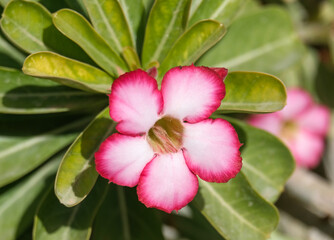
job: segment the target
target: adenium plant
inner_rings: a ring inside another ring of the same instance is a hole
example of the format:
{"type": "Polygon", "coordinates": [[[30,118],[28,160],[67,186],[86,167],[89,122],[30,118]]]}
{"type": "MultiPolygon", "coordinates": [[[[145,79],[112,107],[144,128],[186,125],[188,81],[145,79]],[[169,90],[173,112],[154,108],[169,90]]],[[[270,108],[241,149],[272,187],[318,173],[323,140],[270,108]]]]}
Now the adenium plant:
{"type": "Polygon", "coordinates": [[[212,69],[205,67],[197,67],[193,65],[172,68],[165,74],[159,91],[156,80],[143,71],[138,70],[124,74],[114,81],[109,99],[110,103],[110,117],[118,122],[116,128],[121,134],[115,133],[104,141],[95,155],[96,169],[102,176],[119,185],[133,187],[138,184],[137,191],[139,200],[149,207],[154,207],[170,213],[173,210],[178,210],[187,205],[196,195],[198,188],[198,181],[196,175],[206,181],[213,182],[226,182],[235,176],[240,171],[242,164],[239,150],[240,144],[236,131],[225,119],[208,119],[213,112],[218,108],[225,95],[225,86],[223,81],[227,73],[227,69],[212,69]]]}

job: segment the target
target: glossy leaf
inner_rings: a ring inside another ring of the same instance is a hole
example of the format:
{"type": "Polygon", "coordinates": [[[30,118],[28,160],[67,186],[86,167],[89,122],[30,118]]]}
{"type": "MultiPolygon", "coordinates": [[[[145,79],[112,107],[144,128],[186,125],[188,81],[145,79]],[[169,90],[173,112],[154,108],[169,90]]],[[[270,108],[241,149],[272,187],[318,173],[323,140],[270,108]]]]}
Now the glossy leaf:
{"type": "Polygon", "coordinates": [[[87,123],[87,118],[67,123],[63,123],[57,126],[57,118],[41,118],[38,122],[37,117],[30,120],[26,117],[22,117],[19,122],[14,119],[2,117],[1,120],[0,133],[0,187],[5,185],[21,177],[35,168],[45,161],[54,154],[74,140],[77,135],[77,130],[85,124],[87,123]],[[37,127],[43,130],[38,133],[32,132],[25,133],[26,126],[30,126],[32,130],[37,127]],[[50,125],[50,123],[54,123],[47,128],[43,128],[43,124],[50,125]],[[49,121],[49,123],[44,123],[44,121],[49,121]]]}
{"type": "Polygon", "coordinates": [[[152,62],[156,61],[161,62],[166,56],[168,52],[178,38],[183,32],[185,28],[187,20],[191,0],[171,0],[167,1],[161,0],[156,0],[151,10],[146,27],[143,47],[142,58],[142,64],[145,69],[152,62]]]}
{"type": "Polygon", "coordinates": [[[57,239],[66,240],[78,240],[89,239],[92,229],[93,221],[108,191],[108,186],[104,180],[100,180],[91,193],[85,201],[79,205],[72,208],[68,208],[59,203],[59,202],[53,191],[49,191],[43,200],[39,208],[35,217],[33,232],[33,236],[34,240],[53,240],[57,239]]]}
{"type": "Polygon", "coordinates": [[[95,67],[89,65],[51,52],[40,52],[31,55],[25,60],[24,65],[22,70],[26,74],[37,77],[51,78],[53,80],[67,86],[91,92],[110,93],[111,85],[113,80],[111,76],[95,67]]]}
{"type": "Polygon", "coordinates": [[[253,72],[230,72],[225,79],[226,95],[222,102],[222,103],[218,110],[222,110],[224,112],[272,112],[280,110],[286,105],[286,90],[284,84],[277,78],[269,74],[253,72]]]}
{"type": "Polygon", "coordinates": [[[299,40],[292,23],[289,14],[283,9],[276,7],[269,7],[248,15],[237,20],[230,26],[228,34],[216,45],[211,49],[199,60],[198,64],[213,67],[225,67],[232,71],[235,70],[258,71],[274,74],[281,72],[296,62],[300,58],[303,51],[303,46],[299,40]]]}
{"type": "Polygon", "coordinates": [[[193,63],[203,54],[221,39],[225,33],[226,30],[224,26],[216,21],[210,20],[205,20],[198,23],[194,25],[189,29],[179,38],[170,51],[167,56],[161,64],[161,66],[158,70],[159,76],[162,77],[170,68],[181,65],[189,65],[193,63]]]}
{"type": "Polygon", "coordinates": [[[0,67],[0,113],[21,114],[31,114],[52,113],[79,110],[86,111],[92,109],[99,109],[107,104],[107,98],[104,96],[83,92],[66,87],[45,79],[40,79],[28,76],[17,70],[0,67]]]}
{"type": "Polygon", "coordinates": [[[211,19],[216,20],[222,23],[226,26],[228,26],[234,18],[238,12],[243,6],[246,2],[245,0],[212,0],[208,1],[202,0],[195,3],[197,4],[196,9],[194,9],[188,24],[188,26],[192,26],[195,23],[201,20],[207,19],[211,19]]]}
{"type": "Polygon", "coordinates": [[[134,42],[134,47],[139,46],[141,46],[143,40],[144,34],[145,29],[146,17],[147,16],[144,4],[142,1],[124,0],[120,0],[117,2],[119,2],[122,8],[125,17],[128,24],[131,37],[133,44],[134,42]]]}
{"type": "Polygon", "coordinates": [[[52,50],[69,57],[84,61],[92,64],[92,61],[82,49],[62,34],[53,26],[51,13],[47,9],[37,2],[21,0],[14,0],[9,3],[5,9],[4,13],[1,20],[1,27],[10,40],[25,51],[31,53],[42,51],[52,50]]]}
{"type": "Polygon", "coordinates": [[[94,154],[103,140],[114,130],[115,124],[110,118],[108,108],[104,109],[76,139],[68,150],[63,159],[58,171],[55,183],[55,192],[60,202],[69,207],[73,206],[81,202],[86,197],[93,187],[99,174],[95,171],[94,154]]]}
{"type": "Polygon", "coordinates": [[[94,29],[90,24],[83,16],[76,12],[68,9],[63,9],[53,14],[53,21],[56,27],[66,36],[78,44],[96,63],[104,69],[110,74],[114,76],[118,76],[122,72],[129,70],[126,65],[122,59],[112,50],[102,38],[94,29]]]}
{"type": "Polygon", "coordinates": [[[2,29],[7,36],[11,40],[16,44],[21,47],[28,52],[33,52],[49,50],[43,40],[43,32],[52,25],[50,13],[43,7],[39,4],[34,2],[15,0],[10,2],[5,9],[3,13],[1,21],[1,25],[2,29]]]}
{"type": "Polygon", "coordinates": [[[140,201],[139,203],[135,188],[126,188],[114,185],[110,185],[111,188],[99,211],[93,226],[92,240],[109,239],[111,235],[115,239],[125,239],[148,240],[162,240],[164,239],[161,232],[161,220],[159,219],[157,210],[146,208],[140,201]]]}
{"type": "Polygon", "coordinates": [[[116,0],[83,0],[92,22],[95,29],[111,48],[120,54],[122,52],[124,47],[133,47],[134,43],[130,34],[130,31],[122,9],[120,3],[116,0]]]}
{"type": "Polygon", "coordinates": [[[195,197],[194,204],[201,212],[218,232],[227,239],[258,240],[264,240],[268,238],[270,234],[276,227],[278,223],[278,213],[275,207],[260,197],[251,187],[242,173],[239,173],[236,178],[232,179],[227,183],[211,183],[200,180],[200,187],[199,194],[195,197]]]}
{"type": "Polygon", "coordinates": [[[62,155],[58,155],[49,162],[28,176],[22,179],[16,184],[8,189],[0,195],[0,226],[1,238],[8,240],[16,240],[31,224],[41,196],[43,195],[45,191],[51,187],[52,178],[55,173],[62,155]]]}
{"type": "Polygon", "coordinates": [[[227,119],[234,126],[237,131],[240,141],[244,145],[241,149],[243,162],[242,171],[247,178],[254,189],[263,197],[269,201],[273,202],[276,201],[283,189],[286,182],[294,170],[295,164],[294,160],[290,152],[282,142],[274,136],[267,132],[250,126],[241,121],[230,118],[223,118],[227,119]]]}

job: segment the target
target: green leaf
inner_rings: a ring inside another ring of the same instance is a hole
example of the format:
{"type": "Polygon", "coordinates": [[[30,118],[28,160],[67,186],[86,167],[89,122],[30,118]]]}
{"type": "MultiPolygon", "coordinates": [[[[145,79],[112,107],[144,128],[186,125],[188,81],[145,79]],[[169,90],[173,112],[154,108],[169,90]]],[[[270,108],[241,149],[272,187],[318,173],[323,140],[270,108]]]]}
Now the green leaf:
{"type": "Polygon", "coordinates": [[[140,68],[141,64],[140,65],[140,60],[135,50],[131,47],[125,47],[123,50],[122,54],[130,69],[132,71],[137,69],[140,68]]]}
{"type": "Polygon", "coordinates": [[[283,189],[286,182],[294,170],[295,164],[294,160],[290,152],[284,144],[279,139],[267,132],[250,126],[241,121],[224,117],[227,120],[232,123],[238,134],[240,141],[244,145],[241,149],[242,163],[243,161],[242,171],[247,178],[254,189],[263,197],[269,201],[273,202],[276,201],[283,189]]]}
{"type": "Polygon", "coordinates": [[[53,14],[53,21],[56,27],[66,36],[78,44],[95,62],[110,74],[114,76],[118,76],[119,74],[128,70],[127,66],[124,62],[107,44],[102,38],[94,29],[90,24],[83,16],[76,12],[68,9],[63,9],[53,14]]]}
{"type": "Polygon", "coordinates": [[[69,207],[73,206],[81,202],[86,197],[93,187],[99,174],[95,171],[94,154],[103,140],[114,130],[116,123],[111,120],[109,114],[109,108],[104,109],[76,139],[68,150],[63,159],[58,171],[55,183],[55,192],[61,203],[69,207]]]}
{"type": "Polygon", "coordinates": [[[160,78],[171,68],[177,66],[185,65],[189,65],[193,63],[203,54],[215,44],[222,38],[226,31],[224,26],[218,22],[213,20],[205,20],[198,23],[194,25],[183,34],[177,41],[169,52],[167,56],[162,63],[158,71],[160,78]]]}
{"type": "Polygon", "coordinates": [[[201,211],[201,212],[218,232],[223,236],[228,239],[257,240],[264,240],[268,238],[270,234],[276,227],[278,223],[278,213],[275,207],[260,197],[251,187],[242,173],[239,173],[236,178],[232,179],[227,183],[211,183],[199,180],[200,188],[198,193],[194,200],[195,207],[201,211]]]}
{"type": "Polygon", "coordinates": [[[161,0],[156,0],[151,10],[148,20],[145,33],[142,56],[142,64],[145,69],[152,62],[156,61],[161,62],[166,56],[168,52],[178,38],[183,32],[185,28],[187,20],[191,0],[171,0],[167,1],[161,0]]]}
{"type": "Polygon", "coordinates": [[[6,39],[0,35],[0,64],[1,66],[12,67],[20,68],[22,65],[24,61],[25,57],[25,55],[23,54],[14,47],[9,43],[8,43],[6,39]]]}
{"type": "Polygon", "coordinates": [[[59,203],[59,202],[53,191],[49,191],[43,200],[36,214],[33,231],[33,236],[34,240],[53,240],[57,239],[66,240],[78,240],[89,239],[91,234],[93,221],[108,191],[108,186],[105,181],[100,180],[96,185],[91,193],[83,203],[72,208],[68,208],[59,203]]]}
{"type": "Polygon", "coordinates": [[[0,67],[0,113],[21,114],[34,114],[63,112],[76,110],[86,111],[92,109],[99,109],[107,104],[107,97],[80,91],[60,85],[49,80],[35,78],[25,75],[18,70],[0,67]]]}
{"type": "Polygon", "coordinates": [[[122,53],[124,47],[133,47],[134,43],[132,38],[130,34],[130,30],[119,2],[116,0],[83,0],[92,22],[94,27],[98,33],[102,36],[109,46],[118,53],[122,53]]]}
{"type": "Polygon", "coordinates": [[[234,18],[238,12],[241,7],[242,9],[243,5],[247,2],[244,0],[215,0],[207,1],[201,0],[201,1],[197,3],[196,9],[194,9],[188,24],[188,26],[192,26],[195,23],[201,20],[207,19],[211,19],[216,20],[222,23],[226,26],[228,26],[234,18]]]}
{"type": "Polygon", "coordinates": [[[71,59],[65,57],[51,52],[41,52],[30,55],[25,61],[22,69],[25,74],[37,77],[50,78],[55,81],[67,86],[91,92],[110,93],[111,85],[113,81],[112,77],[106,73],[94,67],[84,63],[71,59]]]}
{"type": "Polygon", "coordinates": [[[331,60],[334,65],[334,30],[332,29],[331,28],[329,35],[329,47],[331,55],[331,60]]]}
{"type": "Polygon", "coordinates": [[[277,78],[269,74],[253,72],[230,72],[225,79],[226,95],[222,102],[222,103],[218,110],[225,112],[272,112],[280,110],[286,105],[286,90],[284,84],[277,78]]]}
{"type": "Polygon", "coordinates": [[[134,42],[134,47],[139,46],[141,47],[144,35],[146,19],[147,14],[146,13],[145,7],[142,1],[124,0],[119,0],[119,2],[121,6],[124,13],[124,15],[128,24],[131,37],[133,44],[134,42]]]}
{"type": "Polygon", "coordinates": [[[51,13],[47,9],[37,2],[18,0],[14,0],[9,3],[5,9],[1,21],[1,26],[4,32],[11,41],[28,53],[33,53],[43,51],[53,50],[59,53],[73,58],[91,63],[92,61],[82,49],[62,34],[53,26],[51,13]]]}
{"type": "Polygon", "coordinates": [[[213,67],[224,67],[233,70],[259,71],[274,74],[281,72],[299,60],[304,49],[295,31],[289,15],[285,10],[277,7],[270,7],[241,18],[233,22],[229,29],[228,34],[216,45],[211,49],[199,60],[198,64],[213,67]]]}
{"type": "Polygon", "coordinates": [[[45,161],[54,154],[74,140],[77,135],[77,129],[87,123],[87,117],[80,120],[72,121],[66,124],[63,120],[62,125],[58,126],[56,124],[57,122],[55,117],[51,118],[40,118],[38,122],[37,117],[30,120],[26,117],[18,118],[19,120],[2,117],[0,123],[1,136],[0,141],[0,187],[5,185],[21,177],[35,168],[45,161]],[[19,129],[23,128],[30,125],[31,129],[37,128],[44,129],[38,133],[25,133],[19,129]],[[44,128],[43,124],[51,125],[49,124],[53,123],[52,127],[44,128]],[[44,123],[44,121],[49,121],[48,123],[44,123]]]}
{"type": "Polygon", "coordinates": [[[86,17],[88,16],[88,13],[84,5],[83,0],[65,0],[65,1],[70,8],[82,14],[86,17]]]}
{"type": "Polygon", "coordinates": [[[62,156],[58,155],[49,162],[28,176],[22,179],[16,184],[5,191],[0,195],[0,226],[1,238],[8,240],[16,240],[31,224],[41,196],[44,195],[45,190],[49,188],[51,183],[52,177],[55,173],[62,156]]]}
{"type": "Polygon", "coordinates": [[[321,102],[325,104],[331,108],[334,108],[334,96],[333,92],[334,86],[334,80],[333,82],[334,76],[334,68],[331,66],[329,66],[321,64],[319,68],[318,74],[315,83],[315,87],[317,95],[321,101],[321,102]]]}
{"type": "Polygon", "coordinates": [[[93,227],[92,240],[110,239],[110,235],[114,239],[125,239],[148,240],[160,240],[164,239],[161,232],[161,222],[156,209],[149,209],[139,202],[135,188],[126,188],[114,185],[110,185],[111,188],[98,213],[93,227]]]}
{"type": "Polygon", "coordinates": [[[8,4],[3,13],[1,21],[1,27],[2,29],[9,39],[19,46],[24,50],[28,52],[33,52],[49,50],[43,40],[43,33],[46,29],[52,25],[50,13],[43,7],[39,4],[31,1],[13,0],[8,4]]]}

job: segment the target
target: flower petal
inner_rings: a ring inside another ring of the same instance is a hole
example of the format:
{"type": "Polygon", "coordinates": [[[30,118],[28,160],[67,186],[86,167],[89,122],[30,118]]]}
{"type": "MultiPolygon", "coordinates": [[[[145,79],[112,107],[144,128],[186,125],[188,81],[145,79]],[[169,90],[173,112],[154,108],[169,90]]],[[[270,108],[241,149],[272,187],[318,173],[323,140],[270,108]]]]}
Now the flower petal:
{"type": "Polygon", "coordinates": [[[186,163],[190,169],[201,178],[206,181],[213,182],[226,182],[235,176],[240,170],[242,166],[242,159],[240,155],[239,149],[241,145],[239,141],[237,133],[230,123],[222,119],[208,119],[195,124],[190,124],[184,123],[185,131],[183,140],[184,152],[186,163]]]}
{"type": "Polygon", "coordinates": [[[123,135],[116,133],[106,139],[101,145],[99,149],[95,154],[96,169],[101,176],[110,180],[110,181],[119,185],[133,187],[137,184],[142,171],[148,162],[154,158],[154,153],[146,140],[143,136],[135,136],[135,137],[123,135]]]}
{"type": "Polygon", "coordinates": [[[188,204],[196,195],[198,188],[198,179],[188,168],[185,162],[182,151],[171,154],[165,154],[158,156],[145,167],[138,184],[137,191],[139,200],[148,207],[154,207],[169,213],[174,210],[179,210],[188,204]]]}
{"type": "Polygon", "coordinates": [[[307,110],[308,107],[312,105],[312,99],[310,95],[305,91],[301,89],[296,88],[292,88],[287,91],[287,104],[282,111],[278,112],[282,115],[282,117],[288,120],[292,120],[291,119],[296,117],[304,111],[307,110]]]}
{"type": "Polygon", "coordinates": [[[124,74],[114,81],[109,99],[110,103],[110,115],[113,120],[119,122],[116,128],[119,132],[126,134],[137,134],[147,132],[154,124],[158,118],[158,114],[162,110],[163,102],[161,94],[158,89],[156,80],[147,74],[145,71],[138,69],[124,74]]]}
{"type": "Polygon", "coordinates": [[[215,71],[205,67],[197,67],[193,66],[177,67],[173,68],[166,73],[162,81],[162,85],[161,89],[164,102],[164,108],[163,113],[193,123],[207,118],[220,106],[221,102],[225,95],[225,86],[221,77],[215,71]]]}
{"type": "Polygon", "coordinates": [[[273,134],[277,135],[279,134],[281,130],[283,125],[283,121],[284,121],[277,112],[275,113],[263,114],[259,114],[253,115],[248,119],[248,123],[253,126],[267,131],[273,134]]]}
{"type": "Polygon", "coordinates": [[[324,150],[324,141],[321,137],[317,135],[304,130],[300,129],[298,133],[296,134],[295,138],[289,140],[285,140],[288,147],[291,151],[296,161],[297,165],[304,167],[311,168],[316,167],[319,163],[321,159],[322,154],[324,150]]]}
{"type": "Polygon", "coordinates": [[[330,124],[330,112],[328,108],[324,106],[316,105],[314,105],[305,111],[295,119],[298,122],[300,127],[304,128],[313,133],[317,134],[321,136],[325,136],[329,130],[330,124]]]}

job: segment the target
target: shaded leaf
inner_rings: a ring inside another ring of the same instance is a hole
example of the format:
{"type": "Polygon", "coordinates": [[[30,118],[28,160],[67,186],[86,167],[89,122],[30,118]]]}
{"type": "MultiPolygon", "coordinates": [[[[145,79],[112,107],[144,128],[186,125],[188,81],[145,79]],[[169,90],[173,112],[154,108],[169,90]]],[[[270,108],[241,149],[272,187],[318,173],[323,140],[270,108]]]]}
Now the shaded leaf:
{"type": "Polygon", "coordinates": [[[2,116],[0,120],[0,180],[0,186],[3,186],[21,177],[32,170],[45,161],[51,156],[74,140],[78,133],[78,128],[80,129],[83,125],[87,123],[88,119],[85,118],[67,123],[63,123],[57,126],[57,118],[45,117],[37,121],[37,117],[29,120],[29,118],[23,117],[16,121],[15,118],[6,118],[2,116]],[[31,128],[38,127],[39,133],[31,132],[24,133],[21,129],[25,126],[30,126],[31,128]],[[43,127],[43,124],[45,123],[48,128],[43,127]],[[46,123],[43,121],[50,121],[46,123]]]}
{"type": "Polygon", "coordinates": [[[111,188],[99,211],[93,226],[92,240],[109,239],[111,235],[115,239],[160,240],[164,239],[161,232],[161,220],[159,219],[157,210],[147,208],[142,204],[138,200],[135,188],[126,188],[114,185],[110,185],[111,188]]]}
{"type": "Polygon", "coordinates": [[[78,13],[72,10],[67,9],[63,9],[53,14],[53,21],[56,27],[66,36],[72,40],[80,46],[97,64],[107,71],[110,75],[116,76],[123,71],[129,70],[124,62],[107,44],[84,17],[78,13]]]}
{"type": "Polygon", "coordinates": [[[5,38],[0,35],[0,64],[1,66],[12,67],[20,68],[22,65],[24,61],[25,57],[25,55],[18,50],[9,43],[5,38]]]}
{"type": "Polygon", "coordinates": [[[34,223],[33,236],[35,240],[47,240],[51,239],[72,240],[78,240],[89,239],[92,229],[92,225],[96,214],[108,191],[108,186],[105,181],[100,180],[96,185],[96,186],[84,202],[72,208],[68,208],[59,203],[59,202],[53,191],[49,191],[43,200],[36,214],[34,223]]]}
{"type": "Polygon", "coordinates": [[[148,20],[145,32],[142,55],[142,64],[145,69],[152,62],[156,61],[161,62],[166,56],[168,52],[178,38],[183,32],[185,28],[187,20],[191,0],[172,0],[168,1],[160,0],[156,0],[151,10],[148,20]]]}
{"type": "Polygon", "coordinates": [[[254,189],[263,197],[269,201],[273,202],[276,201],[283,189],[286,182],[294,170],[295,162],[290,152],[284,144],[279,139],[267,132],[250,126],[241,121],[224,117],[227,120],[234,126],[237,131],[240,141],[243,145],[241,149],[242,163],[243,161],[242,171],[247,178],[254,189]]]}
{"type": "Polygon", "coordinates": [[[122,52],[124,47],[133,47],[134,43],[130,33],[129,27],[126,20],[122,9],[119,2],[116,0],[83,0],[92,22],[95,29],[104,39],[110,47],[118,53],[122,52]]]}
{"type": "Polygon", "coordinates": [[[211,183],[199,180],[200,186],[199,194],[195,197],[194,202],[195,207],[200,210],[202,214],[206,217],[211,224],[220,234],[228,239],[257,240],[264,240],[268,238],[270,234],[276,227],[278,223],[278,213],[275,207],[260,197],[251,187],[242,173],[239,173],[236,178],[232,179],[227,183],[211,183]]]}
{"type": "Polygon", "coordinates": [[[51,52],[41,52],[30,55],[25,61],[22,69],[25,74],[37,77],[51,78],[53,80],[67,86],[80,89],[86,91],[92,92],[109,93],[111,88],[111,85],[113,80],[111,76],[97,68],[81,62],[71,59],[65,57],[51,52]]]}
{"type": "Polygon", "coordinates": [[[0,67],[0,113],[21,114],[32,114],[51,113],[78,110],[86,111],[92,109],[99,109],[107,104],[107,98],[104,96],[92,94],[76,90],[60,85],[49,80],[35,78],[25,75],[17,70],[0,67]]]}
{"type": "Polygon", "coordinates": [[[272,112],[280,110],[286,105],[286,90],[284,84],[277,78],[269,74],[253,72],[230,72],[225,79],[226,95],[222,102],[222,103],[218,110],[222,110],[224,112],[272,112]]]}
{"type": "Polygon", "coordinates": [[[185,65],[189,65],[193,63],[203,54],[221,39],[225,33],[225,27],[221,24],[216,21],[210,20],[205,20],[198,23],[194,25],[183,34],[176,42],[172,48],[169,52],[167,56],[161,64],[160,68],[158,70],[160,78],[171,68],[177,66],[185,65]]]}
{"type": "Polygon", "coordinates": [[[213,67],[224,67],[232,70],[260,71],[274,74],[279,73],[296,62],[301,56],[304,50],[303,46],[299,40],[294,28],[288,12],[278,7],[269,7],[248,15],[237,20],[230,26],[228,34],[216,45],[211,49],[199,60],[198,64],[213,67]]]}
{"type": "Polygon", "coordinates": [[[50,188],[52,177],[55,173],[62,155],[58,155],[49,162],[28,176],[22,179],[16,184],[8,189],[0,195],[0,230],[2,238],[8,240],[14,240],[26,230],[30,225],[32,223],[35,212],[39,203],[39,199],[44,193],[46,189],[50,188]]]}
{"type": "Polygon", "coordinates": [[[198,4],[195,9],[194,9],[188,24],[188,26],[192,26],[195,23],[201,20],[206,19],[211,19],[216,20],[222,23],[226,26],[228,26],[234,18],[238,12],[243,6],[247,1],[243,0],[212,0],[208,1],[202,0],[195,3],[198,4]]]}
{"type": "Polygon", "coordinates": [[[114,130],[116,123],[111,120],[109,116],[109,108],[104,109],[76,139],[66,153],[59,167],[55,183],[55,192],[60,202],[69,207],[73,206],[81,202],[86,197],[93,187],[99,174],[95,171],[94,154],[103,140],[114,130]]]}

